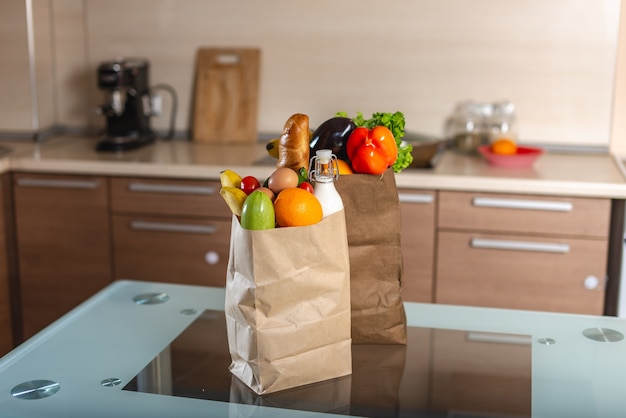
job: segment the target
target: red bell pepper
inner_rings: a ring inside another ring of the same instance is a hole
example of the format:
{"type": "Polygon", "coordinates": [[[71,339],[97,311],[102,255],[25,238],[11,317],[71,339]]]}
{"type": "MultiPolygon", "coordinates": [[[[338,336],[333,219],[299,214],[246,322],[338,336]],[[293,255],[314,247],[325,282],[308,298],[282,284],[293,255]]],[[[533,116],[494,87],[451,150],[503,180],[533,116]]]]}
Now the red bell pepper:
{"type": "Polygon", "coordinates": [[[382,174],[386,169],[394,164],[396,160],[398,152],[396,141],[391,131],[383,126],[377,126],[371,129],[363,127],[358,127],[353,130],[348,139],[346,146],[346,151],[354,172],[364,174],[382,174]]]}

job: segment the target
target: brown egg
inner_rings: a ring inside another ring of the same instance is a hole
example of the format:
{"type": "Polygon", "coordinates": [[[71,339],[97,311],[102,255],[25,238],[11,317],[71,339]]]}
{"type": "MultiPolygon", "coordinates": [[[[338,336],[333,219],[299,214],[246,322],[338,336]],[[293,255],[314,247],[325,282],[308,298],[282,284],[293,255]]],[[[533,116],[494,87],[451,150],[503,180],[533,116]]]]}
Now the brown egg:
{"type": "Polygon", "coordinates": [[[276,195],[285,188],[296,187],[298,186],[299,179],[297,174],[292,168],[282,167],[275,170],[270,176],[268,180],[268,188],[276,195]]]}
{"type": "Polygon", "coordinates": [[[270,199],[270,200],[274,201],[275,195],[273,191],[267,187],[260,187],[255,190],[263,191],[261,192],[265,193],[270,199]]]}

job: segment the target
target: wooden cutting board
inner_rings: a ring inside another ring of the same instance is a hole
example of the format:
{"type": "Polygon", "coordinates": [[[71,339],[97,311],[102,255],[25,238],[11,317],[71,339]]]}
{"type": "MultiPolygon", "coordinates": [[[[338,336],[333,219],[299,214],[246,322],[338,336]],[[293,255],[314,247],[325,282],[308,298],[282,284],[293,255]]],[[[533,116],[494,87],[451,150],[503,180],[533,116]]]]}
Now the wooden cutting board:
{"type": "Polygon", "coordinates": [[[192,140],[209,143],[237,143],[258,141],[257,124],[260,66],[260,50],[253,48],[201,48],[197,51],[193,117],[192,124],[192,140]]]}

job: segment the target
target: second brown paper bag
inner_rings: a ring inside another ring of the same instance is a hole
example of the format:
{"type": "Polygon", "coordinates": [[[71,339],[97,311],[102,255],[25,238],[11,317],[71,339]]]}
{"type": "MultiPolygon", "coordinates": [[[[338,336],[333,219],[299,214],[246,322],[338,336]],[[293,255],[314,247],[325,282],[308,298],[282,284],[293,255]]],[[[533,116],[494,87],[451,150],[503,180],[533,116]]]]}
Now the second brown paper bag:
{"type": "Polygon", "coordinates": [[[336,187],[342,198],[345,210],[351,274],[352,341],[357,344],[406,344],[406,318],[401,296],[402,280],[402,257],[400,237],[400,211],[399,200],[393,171],[389,169],[381,175],[359,174],[341,175],[336,183],[336,187]]]}

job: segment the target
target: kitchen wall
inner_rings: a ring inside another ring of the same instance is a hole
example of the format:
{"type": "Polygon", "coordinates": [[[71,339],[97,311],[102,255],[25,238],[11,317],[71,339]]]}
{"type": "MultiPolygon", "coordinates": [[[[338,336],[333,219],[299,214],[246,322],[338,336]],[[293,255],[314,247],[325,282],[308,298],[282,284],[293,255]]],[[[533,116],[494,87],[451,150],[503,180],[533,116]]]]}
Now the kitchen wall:
{"type": "Polygon", "coordinates": [[[626,156],[626,8],[623,4],[620,10],[620,23],[617,50],[617,63],[616,61],[613,95],[613,102],[612,121],[610,135],[610,151],[617,155],[626,156]]]}
{"type": "Polygon", "coordinates": [[[28,65],[28,42],[26,28],[26,11],[23,1],[5,1],[0,3],[0,130],[6,130],[16,127],[31,128],[32,103],[30,93],[30,77],[28,65]]]}
{"type": "MultiPolygon", "coordinates": [[[[151,61],[151,82],[170,84],[179,94],[178,130],[188,130],[192,107],[195,52],[201,46],[250,46],[262,49],[259,131],[278,132],[287,117],[296,112],[308,113],[314,126],[339,110],[369,112],[403,110],[407,119],[407,130],[437,135],[442,133],[443,123],[458,101],[468,99],[487,101],[507,99],[516,103],[521,141],[590,147],[606,147],[626,140],[616,141],[612,134],[625,128],[612,115],[623,101],[615,71],[618,63],[620,0],[393,0],[383,3],[373,0],[260,1],[250,0],[211,1],[205,0],[5,0],[1,5],[15,15],[21,14],[19,6],[32,1],[36,15],[48,14],[49,26],[36,22],[35,34],[48,34],[50,59],[45,56],[45,45],[36,50],[35,60],[52,61],[47,70],[54,80],[53,123],[75,128],[100,125],[103,121],[91,111],[103,98],[94,85],[97,63],[119,56],[143,56],[151,61]]],[[[0,88],[15,87],[8,79],[24,84],[22,72],[8,69],[4,63],[25,55],[23,35],[13,44],[0,32],[0,88]]],[[[24,100],[16,91],[11,99],[0,98],[0,131],[28,130],[28,110],[26,105],[13,118],[15,100],[24,100]]],[[[164,115],[154,120],[156,128],[167,129],[170,98],[164,93],[164,115]]],[[[47,83],[39,81],[38,92],[47,83]]]]}

